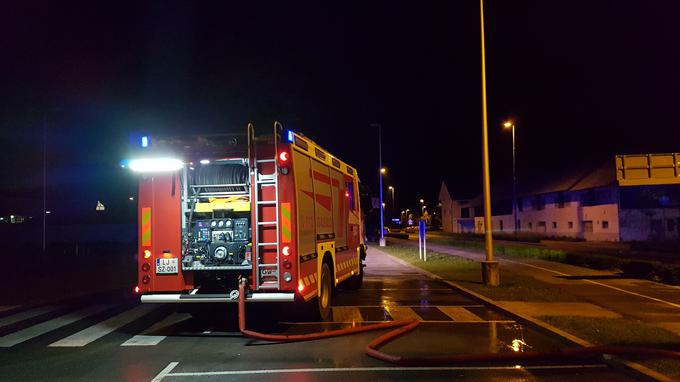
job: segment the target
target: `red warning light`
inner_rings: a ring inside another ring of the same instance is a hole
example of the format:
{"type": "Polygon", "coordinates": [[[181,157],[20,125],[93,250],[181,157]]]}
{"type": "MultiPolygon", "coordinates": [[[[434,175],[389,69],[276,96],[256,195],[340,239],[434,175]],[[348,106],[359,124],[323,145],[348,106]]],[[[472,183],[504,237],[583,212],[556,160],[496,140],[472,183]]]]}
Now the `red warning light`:
{"type": "Polygon", "coordinates": [[[282,162],[287,162],[289,159],[289,155],[287,151],[281,151],[279,155],[279,161],[282,162]]]}
{"type": "Polygon", "coordinates": [[[134,294],[135,292],[136,294],[140,292],[140,290],[139,286],[135,286],[134,290],[134,294]]]}
{"type": "Polygon", "coordinates": [[[289,256],[290,254],[290,247],[288,246],[284,246],[282,249],[282,254],[285,256],[289,256]]]}

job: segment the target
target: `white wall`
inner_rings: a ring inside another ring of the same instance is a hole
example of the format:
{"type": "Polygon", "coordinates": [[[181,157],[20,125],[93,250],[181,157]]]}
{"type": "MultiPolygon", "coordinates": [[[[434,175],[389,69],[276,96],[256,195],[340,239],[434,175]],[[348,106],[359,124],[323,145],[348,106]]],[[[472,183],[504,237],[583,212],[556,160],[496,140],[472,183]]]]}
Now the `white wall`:
{"type": "Polygon", "coordinates": [[[582,208],[582,220],[585,226],[585,221],[592,221],[592,232],[583,232],[585,239],[595,241],[620,241],[619,227],[618,204],[604,204],[606,205],[601,205],[585,207],[582,208]],[[605,221],[607,225],[605,228],[605,221]]]}
{"type": "Polygon", "coordinates": [[[579,237],[581,229],[579,215],[579,202],[566,202],[563,208],[558,208],[557,204],[546,204],[544,208],[540,210],[525,207],[523,211],[518,211],[518,219],[520,222],[520,232],[533,233],[551,236],[556,236],[579,237]],[[545,227],[539,226],[539,222],[545,222],[545,227]],[[572,223],[571,228],[568,222],[572,223]]]}

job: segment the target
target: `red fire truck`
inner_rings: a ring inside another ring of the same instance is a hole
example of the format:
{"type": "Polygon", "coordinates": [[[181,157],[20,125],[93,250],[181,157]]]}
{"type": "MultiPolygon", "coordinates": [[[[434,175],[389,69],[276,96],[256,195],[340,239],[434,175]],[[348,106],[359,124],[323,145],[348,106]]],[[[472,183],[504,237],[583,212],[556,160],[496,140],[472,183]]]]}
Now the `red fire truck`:
{"type": "Polygon", "coordinates": [[[128,162],[129,168],[140,174],[138,205],[139,210],[138,283],[136,289],[144,303],[206,303],[239,301],[238,283],[241,278],[247,280],[246,302],[298,302],[315,308],[322,319],[329,319],[331,298],[336,287],[351,289],[361,288],[363,279],[362,262],[365,258],[364,229],[358,190],[358,176],[356,170],[329,153],[303,134],[285,130],[277,121],[274,125],[274,134],[256,137],[251,123],[246,134],[211,135],[176,138],[142,137],[138,157],[128,162]]]}

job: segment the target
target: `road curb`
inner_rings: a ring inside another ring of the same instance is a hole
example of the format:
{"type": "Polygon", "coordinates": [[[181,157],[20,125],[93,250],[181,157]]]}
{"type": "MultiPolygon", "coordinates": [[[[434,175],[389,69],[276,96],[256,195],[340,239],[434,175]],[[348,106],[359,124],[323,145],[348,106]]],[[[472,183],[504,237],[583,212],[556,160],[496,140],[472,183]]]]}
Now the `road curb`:
{"type": "MultiPolygon", "coordinates": [[[[542,321],[510,310],[498,304],[493,300],[466,288],[454,282],[445,279],[435,274],[389,254],[377,248],[371,248],[387,256],[398,263],[416,270],[429,277],[443,282],[467,296],[483,303],[491,306],[495,309],[513,317],[531,326],[535,329],[545,334],[556,337],[569,344],[582,347],[591,347],[596,345],[542,321]]],[[[659,382],[672,382],[673,380],[667,376],[640,364],[622,359],[619,357],[605,354],[601,359],[604,363],[619,371],[624,372],[639,380],[659,382]]]]}

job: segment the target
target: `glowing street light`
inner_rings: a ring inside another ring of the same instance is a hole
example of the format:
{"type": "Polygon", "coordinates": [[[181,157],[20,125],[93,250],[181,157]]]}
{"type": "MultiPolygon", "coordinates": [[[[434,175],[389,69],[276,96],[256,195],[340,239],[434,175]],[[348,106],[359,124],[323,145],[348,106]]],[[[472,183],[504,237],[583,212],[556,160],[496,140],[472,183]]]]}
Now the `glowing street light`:
{"type": "Polygon", "coordinates": [[[383,168],[380,169],[380,173],[382,174],[386,174],[387,170],[387,169],[383,167],[383,168]]]}

